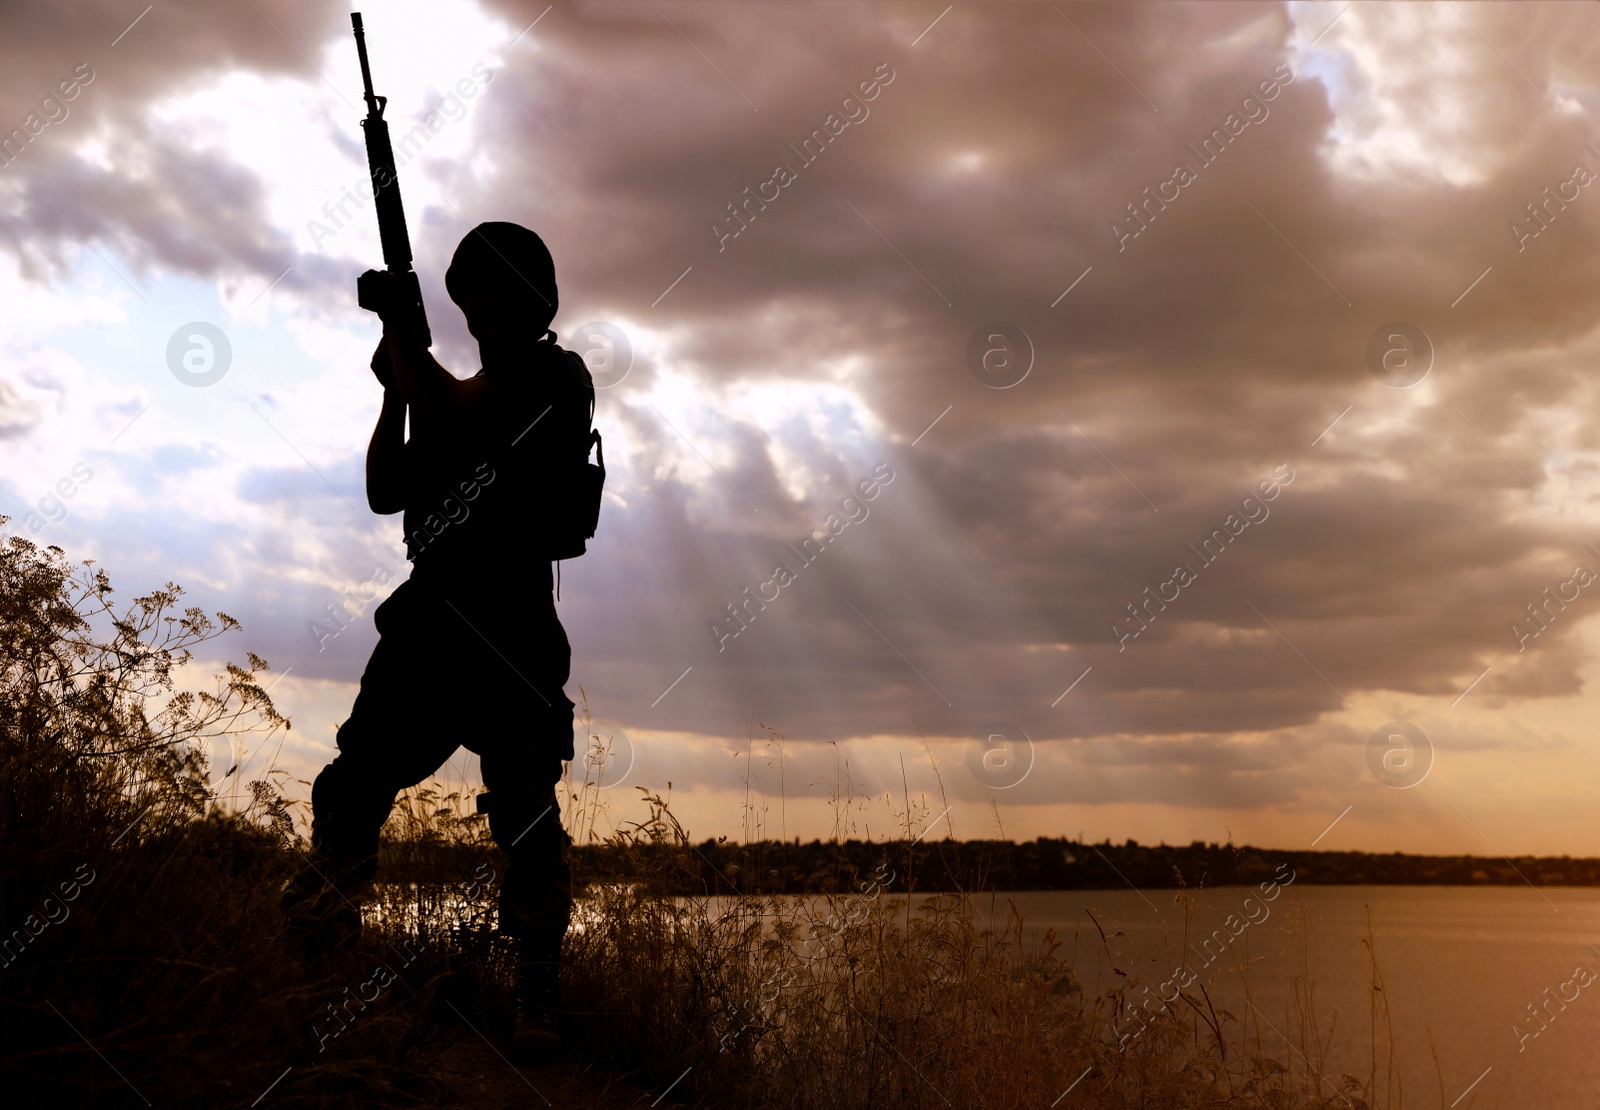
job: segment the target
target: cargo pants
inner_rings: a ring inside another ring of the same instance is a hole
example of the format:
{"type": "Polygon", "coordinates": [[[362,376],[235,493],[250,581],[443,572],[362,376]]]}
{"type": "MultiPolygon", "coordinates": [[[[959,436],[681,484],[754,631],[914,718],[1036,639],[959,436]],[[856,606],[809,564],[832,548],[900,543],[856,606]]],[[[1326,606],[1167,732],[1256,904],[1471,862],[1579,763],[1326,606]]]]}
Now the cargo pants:
{"type": "Polygon", "coordinates": [[[573,702],[562,692],[570,671],[570,647],[548,592],[523,599],[464,585],[456,576],[440,586],[412,576],[373,612],[380,639],[365,669],[351,714],[337,732],[338,756],[318,775],[313,787],[313,858],[319,871],[350,898],[375,874],[380,831],[399,791],[426,780],[462,746],[479,755],[487,794],[479,798],[493,837],[510,861],[499,891],[500,931],[518,937],[524,968],[547,967],[542,994],[550,995],[572,904],[566,837],[555,792],[563,761],[573,758],[573,702]]]}

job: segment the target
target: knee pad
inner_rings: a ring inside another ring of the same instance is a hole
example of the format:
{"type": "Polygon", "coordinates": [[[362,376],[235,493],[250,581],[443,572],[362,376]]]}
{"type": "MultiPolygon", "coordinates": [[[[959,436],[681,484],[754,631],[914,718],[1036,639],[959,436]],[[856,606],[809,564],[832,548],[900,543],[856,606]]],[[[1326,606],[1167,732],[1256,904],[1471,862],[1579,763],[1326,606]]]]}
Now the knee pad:
{"type": "Polygon", "coordinates": [[[556,762],[570,762],[575,756],[575,704],[558,688],[548,704],[541,702],[526,707],[526,719],[535,749],[556,762]]]}
{"type": "Polygon", "coordinates": [[[561,826],[559,805],[553,784],[529,789],[501,788],[478,795],[476,802],[478,812],[488,814],[491,835],[512,860],[522,855],[548,853],[552,844],[563,846],[568,842],[561,826]]]}
{"type": "Polygon", "coordinates": [[[509,858],[509,867],[499,890],[500,928],[505,934],[523,937],[524,947],[546,953],[540,959],[554,959],[569,923],[571,910],[571,872],[565,851],[571,842],[562,826],[554,786],[525,789],[498,789],[480,797],[480,810],[488,811],[492,835],[509,858]]]}
{"type": "Polygon", "coordinates": [[[548,709],[549,729],[556,755],[562,762],[571,762],[575,757],[575,704],[563,695],[548,709]]]}
{"type": "Polygon", "coordinates": [[[542,960],[559,960],[560,946],[570,924],[572,905],[570,870],[564,857],[558,856],[542,860],[521,859],[512,863],[501,885],[498,901],[500,932],[521,938],[524,957],[542,960]]]}
{"type": "Polygon", "coordinates": [[[376,853],[381,829],[389,814],[397,791],[388,784],[365,772],[358,772],[342,757],[337,757],[317,776],[312,789],[313,819],[313,843],[319,852],[346,864],[376,853]]]}

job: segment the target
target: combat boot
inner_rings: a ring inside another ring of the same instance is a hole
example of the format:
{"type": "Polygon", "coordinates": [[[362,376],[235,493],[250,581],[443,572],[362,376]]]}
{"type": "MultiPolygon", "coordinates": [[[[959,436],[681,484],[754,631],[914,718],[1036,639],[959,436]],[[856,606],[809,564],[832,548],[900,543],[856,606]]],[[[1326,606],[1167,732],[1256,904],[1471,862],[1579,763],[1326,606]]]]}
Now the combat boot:
{"type": "Polygon", "coordinates": [[[525,957],[519,960],[517,1020],[511,1043],[514,1058],[523,1063],[535,1063],[562,1056],[566,1047],[558,1022],[557,1000],[559,980],[559,963],[529,960],[525,957]]]}
{"type": "Polygon", "coordinates": [[[305,964],[321,964],[329,958],[354,949],[360,936],[361,918],[359,909],[338,889],[324,880],[315,870],[308,868],[291,881],[281,897],[280,904],[286,919],[286,941],[305,964]]]}

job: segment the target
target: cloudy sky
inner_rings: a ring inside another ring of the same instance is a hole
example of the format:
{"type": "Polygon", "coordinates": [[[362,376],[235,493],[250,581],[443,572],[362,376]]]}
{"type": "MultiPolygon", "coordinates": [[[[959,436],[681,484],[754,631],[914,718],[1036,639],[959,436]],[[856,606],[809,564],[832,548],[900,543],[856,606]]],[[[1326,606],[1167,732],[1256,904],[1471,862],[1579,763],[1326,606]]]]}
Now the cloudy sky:
{"type": "MultiPolygon", "coordinates": [[[[769,3],[368,3],[363,6],[377,85],[406,158],[400,174],[439,357],[465,376],[479,363],[441,278],[454,244],[479,220],[513,219],[541,232],[558,262],[561,342],[590,352],[611,477],[592,553],[563,567],[559,610],[575,650],[570,694],[633,753],[612,766],[611,819],[637,815],[636,786],[666,788],[694,835],[889,834],[908,793],[940,836],[1084,836],[1435,852],[1600,854],[1600,748],[1593,731],[1600,604],[1600,439],[1595,435],[1600,179],[1600,14],[1592,5],[769,3]]],[[[269,0],[229,5],[31,0],[0,12],[0,128],[13,132],[0,169],[0,502],[12,530],[102,564],[126,598],[169,580],[244,622],[197,675],[251,649],[270,660],[293,732],[219,757],[310,778],[326,759],[374,640],[370,606],[318,643],[328,607],[403,569],[399,520],[366,510],[361,467],[380,393],[364,365],[379,331],[354,301],[354,276],[380,261],[360,134],[361,86],[346,9],[269,0]]],[[[526,587],[523,566],[486,567],[509,594],[526,587]]],[[[476,765],[461,757],[443,775],[471,785],[476,765]]]]}

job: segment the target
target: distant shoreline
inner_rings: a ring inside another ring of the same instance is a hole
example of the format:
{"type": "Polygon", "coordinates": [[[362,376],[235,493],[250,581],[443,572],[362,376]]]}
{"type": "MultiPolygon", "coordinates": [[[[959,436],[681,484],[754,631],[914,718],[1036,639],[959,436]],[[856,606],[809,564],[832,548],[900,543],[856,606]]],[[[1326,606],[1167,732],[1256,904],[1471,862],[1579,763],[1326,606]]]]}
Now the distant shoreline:
{"type": "MultiPolygon", "coordinates": [[[[684,893],[822,893],[850,891],[857,878],[886,862],[900,877],[887,887],[893,892],[1082,890],[1135,888],[1145,890],[1251,885],[1270,880],[1281,864],[1293,869],[1295,886],[1600,886],[1600,858],[1456,856],[1309,851],[1195,842],[1187,846],[1091,843],[1065,839],[1041,839],[1022,843],[1003,841],[870,842],[866,841],[756,842],[745,844],[708,840],[689,849],[670,849],[681,856],[677,872],[684,893]]],[[[627,878],[644,853],[669,851],[664,847],[618,849],[607,845],[574,845],[574,863],[586,879],[627,878]]]]}

